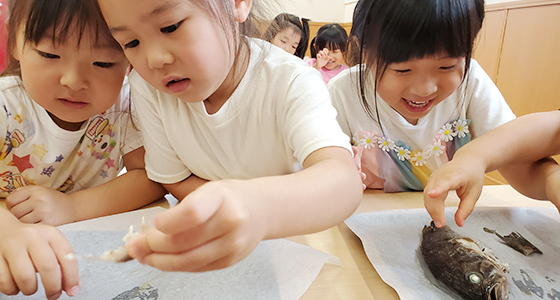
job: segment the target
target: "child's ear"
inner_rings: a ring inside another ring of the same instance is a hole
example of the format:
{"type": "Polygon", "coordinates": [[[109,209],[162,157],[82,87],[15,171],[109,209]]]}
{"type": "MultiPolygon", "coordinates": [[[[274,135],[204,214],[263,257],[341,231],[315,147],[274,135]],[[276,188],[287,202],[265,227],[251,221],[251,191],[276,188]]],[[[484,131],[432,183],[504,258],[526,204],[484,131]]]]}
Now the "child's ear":
{"type": "Polygon", "coordinates": [[[251,10],[252,6],[252,0],[232,0],[234,7],[235,20],[239,23],[241,23],[245,22],[251,10]]]}

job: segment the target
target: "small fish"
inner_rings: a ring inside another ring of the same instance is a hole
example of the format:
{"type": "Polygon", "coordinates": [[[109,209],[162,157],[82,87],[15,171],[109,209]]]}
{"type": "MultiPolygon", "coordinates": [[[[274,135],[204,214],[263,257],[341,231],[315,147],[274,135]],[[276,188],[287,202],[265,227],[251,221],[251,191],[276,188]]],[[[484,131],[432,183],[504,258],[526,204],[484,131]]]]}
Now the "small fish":
{"type": "Polygon", "coordinates": [[[499,234],[494,230],[484,227],[483,230],[489,233],[494,234],[500,238],[504,243],[510,247],[526,256],[527,256],[533,253],[544,254],[539,249],[522,236],[517,232],[513,232],[509,235],[503,236],[499,234]]]}
{"type": "Polygon", "coordinates": [[[438,228],[432,223],[428,226],[424,226],[422,231],[421,252],[426,263],[434,277],[462,296],[467,299],[502,300],[508,299],[508,289],[507,278],[505,274],[508,270],[507,264],[502,264],[498,258],[488,249],[480,246],[470,238],[460,235],[448,227],[438,228]]]}

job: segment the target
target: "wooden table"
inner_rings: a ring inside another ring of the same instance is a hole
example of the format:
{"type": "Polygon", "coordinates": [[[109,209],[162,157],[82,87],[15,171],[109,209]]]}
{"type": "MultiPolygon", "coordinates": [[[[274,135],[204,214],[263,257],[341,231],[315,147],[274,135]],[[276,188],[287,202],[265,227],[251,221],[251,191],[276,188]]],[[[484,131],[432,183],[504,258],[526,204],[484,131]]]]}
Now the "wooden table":
{"type": "MultiPolygon", "coordinates": [[[[385,300],[399,299],[397,293],[389,286],[383,282],[367,258],[359,239],[344,223],[319,233],[292,237],[288,239],[314,248],[321,251],[331,254],[341,259],[341,266],[326,264],[321,271],[316,279],[301,299],[305,300],[316,299],[327,300],[380,299],[385,300]]],[[[395,193],[387,194],[377,191],[367,190],[364,194],[362,202],[356,212],[357,213],[397,209],[406,209],[423,208],[422,192],[395,193]]],[[[524,206],[555,207],[549,202],[533,200],[521,195],[508,185],[485,186],[477,206],[495,207],[524,206]]],[[[451,193],[446,202],[446,206],[457,206],[459,201],[455,193],[451,193]]],[[[168,207],[167,201],[162,200],[148,206],[159,206],[168,207]]],[[[0,198],[0,206],[6,207],[4,201],[0,198]]]]}

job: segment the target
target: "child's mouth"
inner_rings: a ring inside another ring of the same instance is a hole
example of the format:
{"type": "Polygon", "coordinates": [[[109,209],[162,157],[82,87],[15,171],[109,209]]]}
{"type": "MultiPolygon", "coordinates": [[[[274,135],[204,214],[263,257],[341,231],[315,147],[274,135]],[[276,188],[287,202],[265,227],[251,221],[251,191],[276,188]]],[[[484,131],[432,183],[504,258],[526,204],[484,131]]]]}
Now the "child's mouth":
{"type": "Polygon", "coordinates": [[[411,106],[412,107],[417,108],[421,108],[426,106],[430,104],[433,100],[431,100],[420,102],[410,100],[403,98],[407,104],[411,106]]]}
{"type": "Polygon", "coordinates": [[[176,93],[180,93],[186,90],[190,84],[190,80],[187,78],[175,78],[177,79],[170,80],[166,85],[166,86],[171,92],[176,93]]]}

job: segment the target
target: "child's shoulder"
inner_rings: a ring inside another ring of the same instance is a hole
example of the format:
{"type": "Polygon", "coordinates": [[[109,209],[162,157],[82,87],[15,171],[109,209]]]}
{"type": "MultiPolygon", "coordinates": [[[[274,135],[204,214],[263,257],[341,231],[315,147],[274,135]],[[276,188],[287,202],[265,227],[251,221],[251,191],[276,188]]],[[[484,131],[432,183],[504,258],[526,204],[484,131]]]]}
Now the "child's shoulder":
{"type": "Polygon", "coordinates": [[[278,72],[282,73],[287,72],[308,72],[310,68],[309,68],[308,64],[298,57],[292,55],[281,49],[265,41],[254,38],[249,38],[250,49],[251,53],[251,60],[254,61],[254,66],[260,68],[265,68],[274,72],[278,72]]]}

